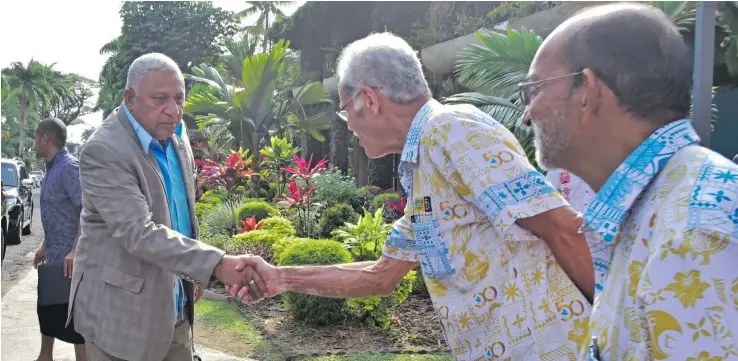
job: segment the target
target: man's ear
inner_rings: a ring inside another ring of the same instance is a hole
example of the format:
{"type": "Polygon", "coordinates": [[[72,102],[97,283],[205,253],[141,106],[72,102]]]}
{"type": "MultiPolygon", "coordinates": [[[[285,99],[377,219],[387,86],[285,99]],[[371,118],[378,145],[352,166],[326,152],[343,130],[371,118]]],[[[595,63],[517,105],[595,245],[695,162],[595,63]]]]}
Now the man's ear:
{"type": "Polygon", "coordinates": [[[134,104],[136,95],[134,90],[131,88],[126,88],[123,94],[125,104],[130,110],[134,104]]]}
{"type": "Polygon", "coordinates": [[[582,81],[581,86],[583,91],[581,99],[581,105],[584,111],[596,115],[599,110],[601,103],[602,92],[604,84],[600,81],[592,70],[587,68],[582,71],[582,81]]]}
{"type": "Polygon", "coordinates": [[[379,111],[380,100],[378,94],[375,89],[367,86],[361,86],[360,93],[364,93],[367,99],[366,103],[366,107],[372,115],[378,115],[379,111]]]}

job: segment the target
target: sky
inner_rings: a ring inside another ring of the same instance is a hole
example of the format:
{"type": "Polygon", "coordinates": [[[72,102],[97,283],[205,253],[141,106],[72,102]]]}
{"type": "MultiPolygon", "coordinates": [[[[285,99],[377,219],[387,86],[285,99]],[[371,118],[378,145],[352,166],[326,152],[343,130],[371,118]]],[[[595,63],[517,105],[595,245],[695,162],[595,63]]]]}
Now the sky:
{"type": "MultiPolygon", "coordinates": [[[[14,0],[0,2],[0,22],[4,31],[0,39],[0,67],[4,68],[13,62],[19,61],[26,63],[32,58],[44,64],[56,63],[55,69],[63,72],[76,73],[96,81],[107,57],[99,54],[100,47],[120,35],[122,23],[118,13],[122,2],[113,0],[98,0],[94,1],[72,0],[55,1],[51,0],[14,0]]],[[[79,141],[84,130],[88,127],[98,125],[102,122],[102,113],[91,113],[81,118],[86,123],[68,127],[69,141],[79,141]]],[[[247,7],[244,0],[214,0],[215,5],[230,11],[240,11],[247,7]]],[[[306,1],[297,1],[295,5],[281,8],[286,15],[291,14],[306,1]]],[[[246,19],[244,23],[253,23],[256,19],[256,15],[246,19]]]]}

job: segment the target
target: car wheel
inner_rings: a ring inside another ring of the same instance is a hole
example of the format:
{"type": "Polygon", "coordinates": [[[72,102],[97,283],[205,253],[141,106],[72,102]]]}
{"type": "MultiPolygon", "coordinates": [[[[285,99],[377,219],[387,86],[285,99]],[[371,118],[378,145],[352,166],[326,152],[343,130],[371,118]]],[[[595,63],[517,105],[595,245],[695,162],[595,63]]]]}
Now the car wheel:
{"type": "Polygon", "coordinates": [[[13,229],[12,233],[8,234],[9,238],[8,239],[8,244],[13,245],[17,245],[21,243],[21,235],[22,221],[22,217],[23,215],[21,214],[17,221],[17,225],[13,229]]]}
{"type": "MultiPolygon", "coordinates": [[[[31,229],[33,221],[33,207],[31,207],[31,216],[29,220],[29,224],[27,226],[23,227],[22,234],[23,235],[30,235],[31,233],[31,229]]],[[[22,225],[22,222],[21,223],[22,225]]]]}

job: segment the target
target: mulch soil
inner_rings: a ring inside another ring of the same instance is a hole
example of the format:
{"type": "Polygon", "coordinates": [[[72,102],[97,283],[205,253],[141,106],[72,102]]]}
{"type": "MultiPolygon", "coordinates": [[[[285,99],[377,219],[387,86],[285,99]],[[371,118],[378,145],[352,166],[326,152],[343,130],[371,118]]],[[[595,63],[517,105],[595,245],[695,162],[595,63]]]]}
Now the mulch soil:
{"type": "MultiPolygon", "coordinates": [[[[245,305],[238,302],[233,302],[249,323],[261,332],[263,336],[273,342],[289,359],[305,356],[339,355],[361,353],[433,353],[448,352],[437,316],[434,311],[430,297],[413,294],[398,307],[392,320],[392,325],[389,331],[376,331],[357,318],[349,318],[340,324],[321,327],[311,326],[295,320],[283,308],[280,299],[268,299],[256,305],[245,305]]],[[[214,293],[226,294],[223,288],[213,288],[214,293]]]]}

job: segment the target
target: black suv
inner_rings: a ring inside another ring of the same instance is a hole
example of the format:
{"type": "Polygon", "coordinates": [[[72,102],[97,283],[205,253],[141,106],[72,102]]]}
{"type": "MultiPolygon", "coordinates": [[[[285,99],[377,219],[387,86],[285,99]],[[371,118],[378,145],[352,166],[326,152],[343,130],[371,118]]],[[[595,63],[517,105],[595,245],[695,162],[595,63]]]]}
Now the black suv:
{"type": "Polygon", "coordinates": [[[13,245],[21,244],[21,235],[27,235],[31,233],[33,211],[32,186],[33,181],[29,177],[24,163],[18,159],[1,159],[2,182],[6,192],[6,197],[5,201],[8,213],[6,234],[7,236],[6,244],[13,245]]]}

